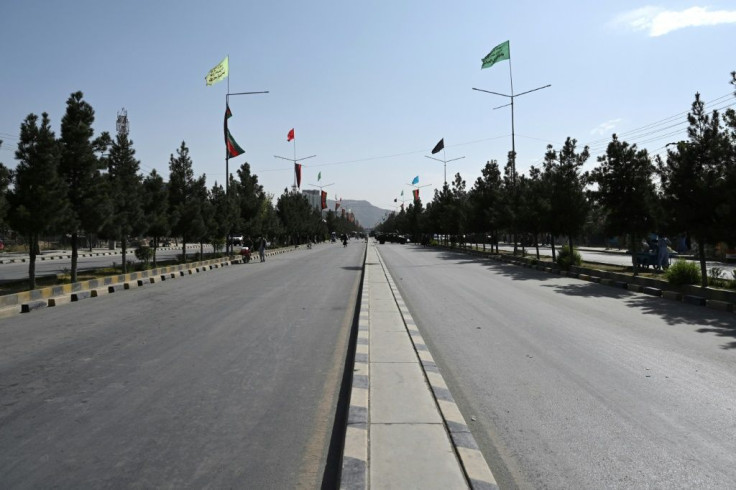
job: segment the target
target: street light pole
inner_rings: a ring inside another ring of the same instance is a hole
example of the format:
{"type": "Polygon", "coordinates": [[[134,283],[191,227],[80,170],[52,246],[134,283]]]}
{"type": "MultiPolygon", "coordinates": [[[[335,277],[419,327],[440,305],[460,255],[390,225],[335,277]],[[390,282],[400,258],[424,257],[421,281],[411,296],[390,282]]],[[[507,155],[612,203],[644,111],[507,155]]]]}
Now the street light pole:
{"type": "Polygon", "coordinates": [[[513,85],[512,83],[511,88],[512,93],[510,95],[477,88],[471,88],[474,90],[509,98],[511,103],[494,108],[494,110],[511,105],[512,138],[512,177],[514,184],[516,179],[515,164],[516,160],[515,141],[514,103],[514,98],[552,86],[550,84],[530,90],[517,94],[513,94],[513,85]]]}
{"type": "MultiPolygon", "coordinates": [[[[465,156],[460,157],[448,160],[446,158],[442,159],[438,159],[434,157],[424,155],[426,157],[443,163],[444,167],[444,183],[447,184],[446,173],[446,167],[447,163],[451,162],[465,158],[465,156]]],[[[443,155],[445,154],[443,148],[443,155]]]]}

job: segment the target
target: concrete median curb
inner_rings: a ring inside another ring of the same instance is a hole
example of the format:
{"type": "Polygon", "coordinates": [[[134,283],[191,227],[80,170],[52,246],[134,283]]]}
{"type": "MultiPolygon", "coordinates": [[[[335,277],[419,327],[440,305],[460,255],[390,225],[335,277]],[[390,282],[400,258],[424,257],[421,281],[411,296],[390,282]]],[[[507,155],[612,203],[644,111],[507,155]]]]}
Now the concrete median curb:
{"type": "Polygon", "coordinates": [[[360,490],[371,488],[386,488],[387,481],[399,488],[459,488],[463,481],[465,488],[482,489],[497,488],[496,482],[412,317],[375,246],[366,256],[352,383],[342,462],[341,489],[360,490]],[[433,422],[432,412],[439,423],[433,422]]]}

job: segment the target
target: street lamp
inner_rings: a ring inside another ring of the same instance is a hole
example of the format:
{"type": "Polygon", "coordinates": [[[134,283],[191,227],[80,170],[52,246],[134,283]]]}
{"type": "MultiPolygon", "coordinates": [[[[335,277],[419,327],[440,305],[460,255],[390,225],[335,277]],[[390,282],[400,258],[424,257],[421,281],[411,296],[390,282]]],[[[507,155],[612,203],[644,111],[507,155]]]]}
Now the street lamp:
{"type": "Polygon", "coordinates": [[[517,94],[513,94],[513,85],[511,95],[475,88],[471,88],[474,90],[509,98],[511,103],[493,108],[494,110],[511,105],[512,133],[512,181],[515,183],[516,176],[515,167],[516,156],[515,145],[514,110],[514,98],[539,90],[550,87],[552,85],[550,84],[530,90],[517,94]]]}

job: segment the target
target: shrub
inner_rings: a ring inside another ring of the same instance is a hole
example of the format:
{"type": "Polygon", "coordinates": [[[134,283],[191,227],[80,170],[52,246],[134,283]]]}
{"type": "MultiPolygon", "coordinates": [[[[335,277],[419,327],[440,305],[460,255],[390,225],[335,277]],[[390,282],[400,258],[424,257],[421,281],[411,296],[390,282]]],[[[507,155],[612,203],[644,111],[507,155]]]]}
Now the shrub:
{"type": "Polygon", "coordinates": [[[696,262],[684,260],[678,260],[665,271],[665,276],[670,284],[679,285],[700,284],[701,280],[699,268],[696,262]]]}
{"type": "Polygon", "coordinates": [[[141,246],[136,248],[134,253],[136,258],[147,266],[151,258],[153,253],[151,248],[147,246],[141,246]]]}
{"type": "Polygon", "coordinates": [[[582,262],[582,258],[578,251],[570,250],[569,246],[563,246],[559,252],[557,256],[556,262],[559,267],[564,270],[569,270],[570,266],[580,266],[582,262]]]}

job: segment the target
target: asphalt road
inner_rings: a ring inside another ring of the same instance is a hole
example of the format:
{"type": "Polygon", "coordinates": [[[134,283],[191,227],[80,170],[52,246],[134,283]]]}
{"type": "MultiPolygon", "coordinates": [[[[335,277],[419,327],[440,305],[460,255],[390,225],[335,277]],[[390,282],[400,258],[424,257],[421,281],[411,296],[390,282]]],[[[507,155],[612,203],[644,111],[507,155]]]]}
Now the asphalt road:
{"type": "MultiPolygon", "coordinates": [[[[68,273],[71,266],[70,251],[62,251],[64,252],[45,253],[38,257],[36,263],[36,276],[53,275],[63,273],[68,273]],[[57,258],[50,260],[41,260],[42,256],[53,257],[66,257],[61,259],[57,258]]],[[[113,266],[115,263],[118,267],[122,262],[122,257],[118,249],[116,254],[110,255],[84,257],[82,254],[90,253],[85,250],[79,252],[78,267],[80,271],[113,266]]],[[[0,265],[0,283],[5,282],[22,280],[28,278],[29,262],[4,263],[0,265]]],[[[157,260],[167,260],[181,254],[181,248],[171,250],[157,250],[157,260]]],[[[129,263],[138,262],[134,254],[134,250],[127,250],[126,259],[129,263]]],[[[200,248],[188,248],[187,253],[193,255],[199,252],[200,248]]],[[[211,245],[204,245],[204,253],[212,252],[211,245]]],[[[8,259],[17,255],[3,254],[2,258],[8,259]]],[[[94,250],[99,253],[102,250],[94,250]]]]}
{"type": "Polygon", "coordinates": [[[736,324],[734,315],[500,263],[483,261],[456,253],[418,247],[386,244],[378,248],[501,487],[506,488],[732,488],[736,479],[736,324]]]}
{"type": "Polygon", "coordinates": [[[315,488],[335,477],[327,462],[362,269],[365,245],[352,242],[346,249],[339,245],[323,245],[271,257],[266,262],[232,266],[67,305],[0,320],[0,488],[257,488],[262,489],[315,488]]]}

